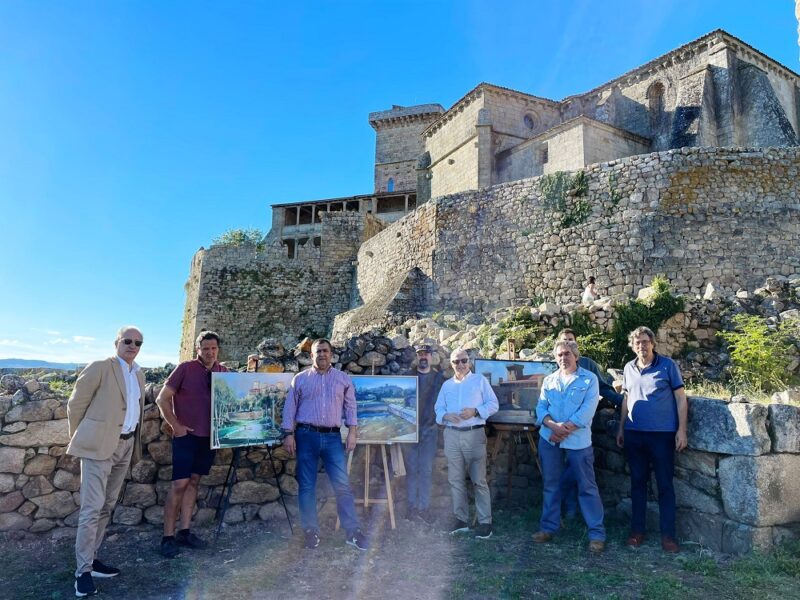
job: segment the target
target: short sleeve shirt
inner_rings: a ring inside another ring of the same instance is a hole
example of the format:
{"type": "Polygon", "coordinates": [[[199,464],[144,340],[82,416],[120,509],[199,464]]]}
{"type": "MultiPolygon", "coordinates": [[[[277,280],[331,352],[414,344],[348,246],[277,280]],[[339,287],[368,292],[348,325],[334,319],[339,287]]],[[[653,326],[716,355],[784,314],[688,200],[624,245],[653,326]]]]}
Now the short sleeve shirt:
{"type": "Polygon", "coordinates": [[[652,363],[643,369],[638,368],[636,358],[625,365],[623,389],[627,392],[628,417],[625,423],[625,429],[643,431],[676,432],[678,427],[677,403],[673,392],[685,386],[677,365],[669,358],[655,353],[652,363]]]}
{"type": "Polygon", "coordinates": [[[175,391],[173,401],[174,411],[181,424],[192,429],[192,434],[196,436],[210,436],[211,402],[211,372],[228,372],[227,368],[218,363],[214,364],[209,371],[199,359],[182,362],[170,375],[165,384],[175,391]]]}

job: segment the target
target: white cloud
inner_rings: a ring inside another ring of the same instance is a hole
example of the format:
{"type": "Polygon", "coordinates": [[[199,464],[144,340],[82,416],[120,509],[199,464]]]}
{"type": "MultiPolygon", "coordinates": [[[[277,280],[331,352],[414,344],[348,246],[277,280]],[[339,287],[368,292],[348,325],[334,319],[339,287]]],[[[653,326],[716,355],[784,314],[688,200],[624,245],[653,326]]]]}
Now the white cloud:
{"type": "Polygon", "coordinates": [[[45,346],[58,345],[64,345],[73,343],[69,339],[65,338],[57,338],[43,342],[45,346]]]}
{"type": "Polygon", "coordinates": [[[95,341],[96,338],[89,336],[73,335],[72,338],[76,343],[86,343],[90,342],[95,341]]]}

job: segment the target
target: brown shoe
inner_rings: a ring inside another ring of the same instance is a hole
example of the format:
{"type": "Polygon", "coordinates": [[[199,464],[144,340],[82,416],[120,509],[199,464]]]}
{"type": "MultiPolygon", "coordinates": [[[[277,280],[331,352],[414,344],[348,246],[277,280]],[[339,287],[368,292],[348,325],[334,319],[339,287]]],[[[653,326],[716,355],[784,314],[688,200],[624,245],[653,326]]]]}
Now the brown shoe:
{"type": "Polygon", "coordinates": [[[625,543],[627,547],[634,548],[639,548],[643,543],[645,539],[645,535],[642,533],[631,532],[625,543]]]}
{"type": "Polygon", "coordinates": [[[590,553],[595,554],[599,554],[603,552],[605,547],[604,541],[600,540],[590,540],[588,548],[590,553]]]}
{"type": "Polygon", "coordinates": [[[553,534],[543,531],[539,531],[533,535],[533,542],[540,544],[551,542],[553,538],[553,534]]]}
{"type": "Polygon", "coordinates": [[[673,538],[669,536],[662,536],[661,544],[664,552],[671,553],[679,553],[679,546],[677,542],[673,538]]]}

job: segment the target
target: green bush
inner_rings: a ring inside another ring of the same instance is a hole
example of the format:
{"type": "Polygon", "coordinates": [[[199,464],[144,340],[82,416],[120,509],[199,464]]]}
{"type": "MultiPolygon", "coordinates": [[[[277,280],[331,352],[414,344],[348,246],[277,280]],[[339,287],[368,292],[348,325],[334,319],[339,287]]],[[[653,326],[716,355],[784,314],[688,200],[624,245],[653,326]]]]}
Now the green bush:
{"type": "Polygon", "coordinates": [[[739,313],[732,319],[736,330],[728,332],[719,332],[718,336],[726,342],[730,350],[732,366],[731,373],[733,381],[738,385],[766,392],[786,387],[793,379],[787,368],[791,361],[790,354],[793,343],[792,337],[797,335],[796,325],[782,323],[775,330],[771,330],[761,317],[739,313]]]}
{"type": "Polygon", "coordinates": [[[265,235],[262,231],[256,228],[248,228],[246,229],[229,229],[222,234],[212,239],[212,245],[240,246],[246,244],[250,244],[255,245],[259,249],[263,247],[263,239],[265,235]]]}

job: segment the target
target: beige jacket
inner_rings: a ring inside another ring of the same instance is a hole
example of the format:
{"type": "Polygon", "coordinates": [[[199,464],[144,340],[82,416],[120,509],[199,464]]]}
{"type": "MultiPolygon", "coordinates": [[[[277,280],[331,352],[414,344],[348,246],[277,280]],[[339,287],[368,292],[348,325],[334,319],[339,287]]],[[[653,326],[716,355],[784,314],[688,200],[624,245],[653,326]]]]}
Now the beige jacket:
{"type": "MultiPolygon", "coordinates": [[[[70,440],[66,453],[73,456],[98,460],[104,460],[111,457],[118,444],[126,412],[125,381],[121,366],[117,357],[113,357],[90,363],[79,375],[67,406],[70,440]]],[[[139,370],[137,376],[141,392],[139,400],[140,410],[139,425],[136,431],[133,462],[137,462],[141,457],[141,434],[144,410],[145,381],[143,373],[139,370]]]]}

